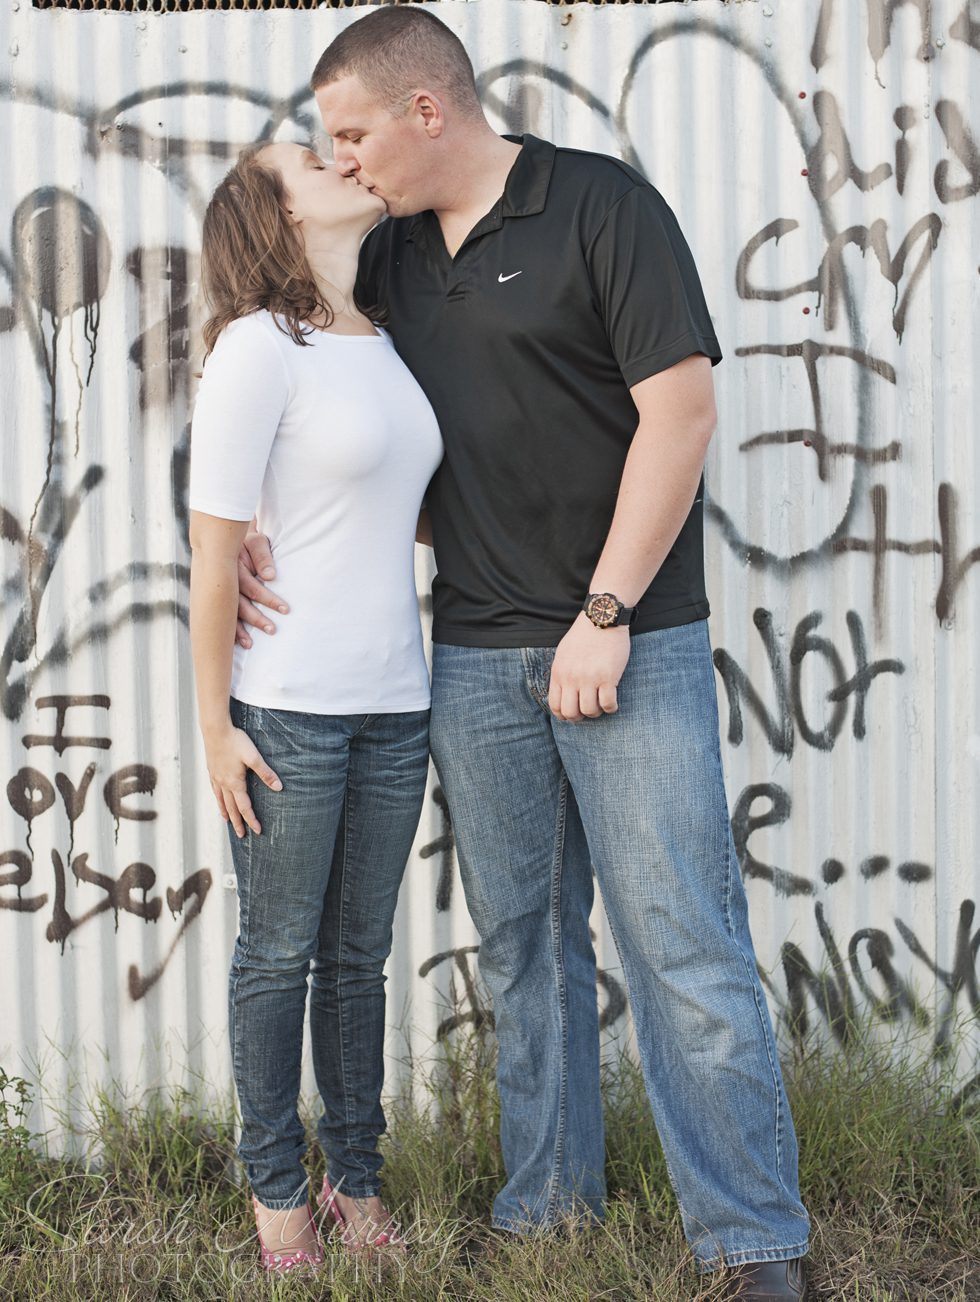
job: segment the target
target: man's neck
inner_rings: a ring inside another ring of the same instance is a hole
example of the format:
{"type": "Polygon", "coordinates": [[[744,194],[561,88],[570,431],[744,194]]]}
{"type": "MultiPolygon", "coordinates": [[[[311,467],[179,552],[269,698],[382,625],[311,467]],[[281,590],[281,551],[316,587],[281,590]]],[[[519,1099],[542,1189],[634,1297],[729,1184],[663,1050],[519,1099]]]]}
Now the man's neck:
{"type": "Polygon", "coordinates": [[[474,132],[472,138],[461,140],[459,146],[460,163],[446,189],[446,200],[434,209],[452,257],[477,222],[490,211],[503,194],[508,176],[521,150],[521,145],[504,139],[488,128],[474,132]]]}

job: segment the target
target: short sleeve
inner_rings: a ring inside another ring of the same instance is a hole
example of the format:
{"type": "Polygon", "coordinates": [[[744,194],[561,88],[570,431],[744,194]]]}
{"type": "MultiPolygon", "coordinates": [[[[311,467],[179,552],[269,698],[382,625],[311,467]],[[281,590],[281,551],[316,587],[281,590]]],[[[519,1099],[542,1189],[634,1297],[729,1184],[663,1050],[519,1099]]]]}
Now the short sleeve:
{"type": "Polygon", "coordinates": [[[251,519],[257,507],[272,444],[289,398],[289,382],[280,348],[267,323],[257,318],[243,317],[225,326],[205,363],[192,417],[189,508],[234,521],[251,519]]]}
{"type": "Polygon", "coordinates": [[[610,344],[628,387],[697,352],[705,353],[715,365],[722,358],[691,251],[668,204],[652,185],[636,185],[621,197],[605,217],[588,250],[589,270],[610,344]]]}

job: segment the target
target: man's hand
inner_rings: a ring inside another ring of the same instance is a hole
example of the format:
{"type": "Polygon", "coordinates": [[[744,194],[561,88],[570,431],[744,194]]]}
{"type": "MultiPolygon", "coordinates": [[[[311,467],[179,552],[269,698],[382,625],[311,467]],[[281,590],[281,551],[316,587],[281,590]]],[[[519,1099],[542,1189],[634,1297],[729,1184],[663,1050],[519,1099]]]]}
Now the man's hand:
{"type": "Polygon", "coordinates": [[[287,613],[288,607],[272,590],[264,586],[260,579],[274,579],[275,571],[270,545],[267,536],[250,529],[245,538],[238,559],[239,598],[236,640],[244,649],[252,646],[252,640],[248,632],[248,625],[261,629],[268,634],[275,633],[275,626],[266,614],[253,603],[258,602],[281,613],[287,613]]]}
{"type": "Polygon", "coordinates": [[[585,717],[596,718],[605,713],[613,713],[618,709],[617,688],[629,658],[630,650],[629,628],[624,626],[598,630],[582,611],[557,647],[552,666],[548,699],[549,706],[555,717],[565,721],[580,721],[585,717]]]}

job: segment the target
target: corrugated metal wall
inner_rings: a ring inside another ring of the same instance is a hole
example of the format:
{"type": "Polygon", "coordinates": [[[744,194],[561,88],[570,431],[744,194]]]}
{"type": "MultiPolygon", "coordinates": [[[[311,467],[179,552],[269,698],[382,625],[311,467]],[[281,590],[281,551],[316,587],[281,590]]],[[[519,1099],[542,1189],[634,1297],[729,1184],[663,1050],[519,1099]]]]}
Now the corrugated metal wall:
{"type": "MultiPolygon", "coordinates": [[[[730,3],[550,6],[533,0],[442,0],[432,6],[471,50],[494,126],[623,156],[644,170],[672,204],[694,250],[727,361],[715,371],[721,421],[710,454],[709,582],[728,789],[760,958],[779,1017],[795,1009],[834,1034],[849,1011],[873,1015],[883,1030],[922,1027],[940,1051],[954,1032],[977,1028],[976,836],[980,722],[975,668],[980,640],[980,522],[976,517],[980,125],[980,16],[968,0],[730,3]]],[[[62,1134],[96,1084],[229,1089],[224,990],[237,910],[224,831],[214,810],[196,734],[187,634],[186,486],[189,402],[199,359],[195,299],[202,214],[208,195],[240,145],[259,137],[307,138],[319,128],[306,79],[319,52],[358,10],[151,15],[38,11],[17,0],[3,9],[0,354],[2,388],[0,744],[0,1065],[43,1082],[34,1122],[62,1134]]],[[[452,1017],[477,1021],[483,1006],[445,809],[433,785],[405,880],[390,971],[392,1077],[406,1041],[424,1058],[452,1017]]],[[[604,975],[599,994],[612,1035],[628,1035],[617,957],[596,914],[604,975]]]]}

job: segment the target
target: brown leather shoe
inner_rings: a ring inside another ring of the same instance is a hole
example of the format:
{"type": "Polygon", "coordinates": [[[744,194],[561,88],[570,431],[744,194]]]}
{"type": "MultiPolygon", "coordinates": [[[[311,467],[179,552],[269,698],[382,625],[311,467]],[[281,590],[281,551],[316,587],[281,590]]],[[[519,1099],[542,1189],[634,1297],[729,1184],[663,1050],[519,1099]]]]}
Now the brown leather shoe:
{"type": "Polygon", "coordinates": [[[807,1292],[802,1257],[786,1261],[750,1263],[737,1267],[730,1273],[723,1296],[727,1299],[737,1299],[741,1302],[806,1302],[807,1292]]]}

